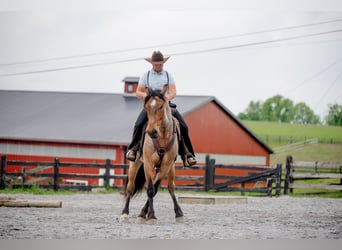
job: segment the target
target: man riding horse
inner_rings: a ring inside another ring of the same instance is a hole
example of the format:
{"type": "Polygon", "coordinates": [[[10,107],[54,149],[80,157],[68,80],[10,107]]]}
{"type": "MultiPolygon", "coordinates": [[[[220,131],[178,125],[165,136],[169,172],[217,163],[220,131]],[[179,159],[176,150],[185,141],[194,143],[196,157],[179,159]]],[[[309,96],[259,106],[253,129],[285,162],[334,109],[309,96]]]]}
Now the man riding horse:
{"type": "MultiPolygon", "coordinates": [[[[145,60],[152,64],[152,69],[148,71],[139,79],[139,83],[136,92],[136,96],[140,99],[144,100],[147,95],[147,89],[150,88],[154,90],[162,90],[164,85],[168,85],[167,99],[172,100],[176,95],[176,85],[173,76],[163,68],[164,63],[170,58],[168,57],[164,57],[160,51],[154,51],[151,58],[145,58],[145,60]]],[[[191,166],[197,163],[191,141],[188,132],[188,127],[180,113],[176,109],[176,105],[170,102],[170,106],[173,110],[172,114],[179,122],[181,134],[179,145],[179,153],[183,161],[184,166],[191,166]]],[[[143,109],[139,115],[134,125],[132,140],[128,147],[128,151],[126,156],[129,161],[136,161],[137,153],[139,151],[143,133],[144,127],[147,121],[147,115],[145,110],[143,109]]]]}

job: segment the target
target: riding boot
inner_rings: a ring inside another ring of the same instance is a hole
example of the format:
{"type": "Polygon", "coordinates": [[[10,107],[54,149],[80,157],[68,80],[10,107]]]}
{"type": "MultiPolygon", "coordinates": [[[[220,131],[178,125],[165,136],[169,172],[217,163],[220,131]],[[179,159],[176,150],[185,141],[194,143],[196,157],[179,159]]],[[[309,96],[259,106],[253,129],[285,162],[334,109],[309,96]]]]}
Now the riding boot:
{"type": "Polygon", "coordinates": [[[139,144],[137,144],[127,151],[126,156],[127,159],[134,162],[136,159],[137,153],[139,149],[139,144]]]}
{"type": "Polygon", "coordinates": [[[133,132],[132,140],[129,146],[128,145],[128,150],[126,154],[126,158],[131,161],[135,161],[136,159],[137,153],[140,147],[141,133],[141,129],[137,126],[135,126],[133,132]]]}
{"type": "Polygon", "coordinates": [[[133,131],[132,140],[129,146],[128,147],[128,151],[126,155],[126,158],[131,161],[135,161],[136,159],[138,149],[139,151],[140,146],[140,142],[141,140],[144,127],[147,121],[147,115],[145,110],[143,109],[139,115],[135,123],[133,131]]]}
{"type": "Polygon", "coordinates": [[[189,167],[194,165],[198,162],[197,161],[193,153],[190,152],[185,144],[183,137],[181,137],[181,140],[179,142],[179,153],[183,162],[184,167],[189,167]]]}
{"type": "Polygon", "coordinates": [[[178,154],[180,155],[183,162],[184,167],[187,167],[188,165],[186,159],[186,151],[183,138],[181,137],[178,144],[179,144],[178,150],[178,154]]]}

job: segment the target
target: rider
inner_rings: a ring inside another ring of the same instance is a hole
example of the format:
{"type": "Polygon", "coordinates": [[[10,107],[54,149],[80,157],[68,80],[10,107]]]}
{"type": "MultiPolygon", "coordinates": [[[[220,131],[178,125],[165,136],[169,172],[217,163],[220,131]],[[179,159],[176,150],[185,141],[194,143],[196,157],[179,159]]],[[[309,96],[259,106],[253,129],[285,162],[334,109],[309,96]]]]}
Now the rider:
{"type": "MultiPolygon", "coordinates": [[[[155,90],[161,90],[166,83],[168,86],[167,99],[172,100],[176,95],[176,87],[174,79],[171,74],[163,69],[163,65],[170,57],[164,57],[160,51],[154,51],[151,58],[145,58],[145,60],[152,64],[152,69],[148,71],[139,79],[139,83],[136,92],[136,96],[140,99],[144,99],[147,95],[146,89],[149,87],[155,90]]],[[[173,110],[173,116],[179,121],[181,134],[181,142],[179,146],[179,153],[181,156],[185,167],[186,166],[191,166],[197,163],[191,142],[188,133],[188,128],[185,122],[180,113],[176,110],[173,110]]],[[[144,126],[147,121],[147,112],[143,109],[139,115],[135,123],[133,133],[132,141],[128,147],[128,151],[126,156],[131,162],[136,160],[137,151],[139,150],[140,141],[142,137],[143,129],[144,126]]],[[[177,106],[170,103],[170,106],[177,106]]]]}

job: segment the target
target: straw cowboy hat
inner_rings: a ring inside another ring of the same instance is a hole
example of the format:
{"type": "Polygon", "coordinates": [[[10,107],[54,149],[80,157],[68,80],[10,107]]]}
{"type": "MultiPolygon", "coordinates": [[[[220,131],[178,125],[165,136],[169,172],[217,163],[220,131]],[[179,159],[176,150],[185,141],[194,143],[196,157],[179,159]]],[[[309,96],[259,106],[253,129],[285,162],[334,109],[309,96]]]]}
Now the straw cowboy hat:
{"type": "Polygon", "coordinates": [[[171,56],[166,56],[164,57],[162,53],[159,51],[154,51],[151,57],[150,58],[146,58],[144,59],[152,64],[164,64],[170,57],[171,56]]]}

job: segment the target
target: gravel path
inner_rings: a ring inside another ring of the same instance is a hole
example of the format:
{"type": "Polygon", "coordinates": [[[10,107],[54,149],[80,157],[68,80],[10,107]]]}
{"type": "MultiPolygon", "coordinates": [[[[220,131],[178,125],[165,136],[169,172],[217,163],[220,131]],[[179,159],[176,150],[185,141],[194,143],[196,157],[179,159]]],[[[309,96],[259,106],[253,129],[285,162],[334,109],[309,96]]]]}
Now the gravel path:
{"type": "Polygon", "coordinates": [[[128,223],[120,223],[119,219],[123,204],[123,197],[119,194],[85,194],[63,195],[27,195],[19,194],[15,195],[17,199],[34,200],[62,200],[62,208],[36,208],[0,207],[0,239],[342,239],[342,199],[316,198],[297,198],[282,196],[277,198],[259,197],[248,197],[248,204],[192,204],[180,203],[185,216],[184,222],[176,223],[171,200],[168,193],[162,192],[157,194],[155,201],[155,209],[158,220],[158,225],[137,224],[135,218],[147,199],[144,193],[132,201],[130,219],[128,223]]]}

